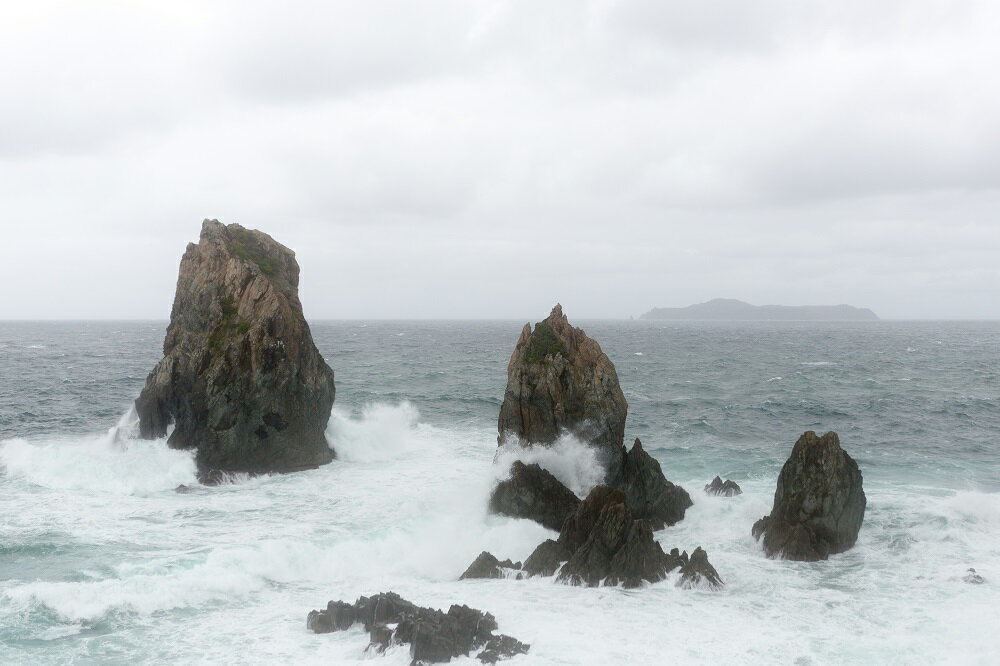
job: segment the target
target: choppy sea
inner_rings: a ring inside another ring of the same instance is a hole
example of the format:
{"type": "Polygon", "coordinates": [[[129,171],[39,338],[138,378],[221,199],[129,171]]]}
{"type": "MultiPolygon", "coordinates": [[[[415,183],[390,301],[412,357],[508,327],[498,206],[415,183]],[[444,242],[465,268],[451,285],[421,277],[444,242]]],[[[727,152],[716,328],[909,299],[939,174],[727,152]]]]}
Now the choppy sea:
{"type": "MultiPolygon", "coordinates": [[[[671,480],[687,488],[695,502],[684,521],[656,534],[665,549],[704,547],[727,585],[720,591],[675,588],[674,578],[636,590],[573,588],[548,579],[461,581],[456,579],[481,550],[522,561],[551,532],[532,522],[487,515],[490,486],[506,471],[496,455],[496,424],[510,354],[524,322],[313,322],[316,344],[336,373],[337,399],[327,432],[339,459],[317,470],[177,493],[178,484],[196,484],[192,457],[159,441],[128,440],[128,411],[160,353],[166,322],[0,323],[0,664],[246,664],[408,664],[406,647],[373,657],[361,628],[322,636],[305,631],[305,614],[329,601],[391,590],[420,605],[442,607],[461,602],[494,613],[501,630],[533,646],[511,664],[1000,664],[1000,322],[743,323],[574,322],[598,340],[615,365],[629,404],[626,440],[639,436],[671,480]],[[805,430],[835,430],[863,472],[868,508],[856,548],[818,564],[769,560],[750,536],[752,522],[769,511],[778,473],[796,438],[805,430]],[[717,474],[738,481],[745,493],[735,498],[707,497],[701,488],[717,474]],[[986,581],[979,585],[964,581],[970,566],[986,581]]],[[[597,478],[587,450],[568,440],[537,458],[581,495],[597,478]]]]}

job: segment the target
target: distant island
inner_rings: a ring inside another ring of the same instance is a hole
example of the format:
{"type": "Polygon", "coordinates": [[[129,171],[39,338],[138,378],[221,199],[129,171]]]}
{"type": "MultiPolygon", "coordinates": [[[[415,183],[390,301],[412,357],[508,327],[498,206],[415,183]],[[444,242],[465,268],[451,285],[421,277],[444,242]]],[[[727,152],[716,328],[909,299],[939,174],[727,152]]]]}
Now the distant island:
{"type": "Polygon", "coordinates": [[[769,305],[757,306],[734,299],[724,299],[720,298],[680,308],[655,308],[641,315],[640,319],[651,320],[725,320],[748,321],[874,321],[880,319],[872,310],[843,304],[830,306],[797,306],[769,305]]]}

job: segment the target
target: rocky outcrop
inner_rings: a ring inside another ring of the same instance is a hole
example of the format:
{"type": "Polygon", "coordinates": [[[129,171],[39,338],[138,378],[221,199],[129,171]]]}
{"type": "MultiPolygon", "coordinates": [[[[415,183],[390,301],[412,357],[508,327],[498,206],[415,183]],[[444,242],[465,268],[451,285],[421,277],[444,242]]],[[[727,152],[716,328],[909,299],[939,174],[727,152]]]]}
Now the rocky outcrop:
{"type": "Polygon", "coordinates": [[[681,554],[676,548],[666,554],[653,537],[652,524],[647,520],[635,520],[627,506],[624,492],[604,485],[596,487],[564,523],[559,539],[545,541],[524,561],[523,572],[527,575],[554,575],[558,570],[558,581],[587,586],[610,585],[622,585],[629,588],[641,586],[645,582],[656,582],[665,578],[668,572],[688,564],[687,553],[681,554]]]}
{"type": "Polygon", "coordinates": [[[216,478],[220,472],[262,473],[295,471],[325,464],[334,457],[324,435],[334,399],[334,374],[316,349],[298,297],[299,268],[293,252],[261,232],[208,219],[203,224],[198,244],[189,244],[181,261],[175,298],[164,343],[164,357],[151,372],[136,403],[142,438],[164,437],[171,422],[175,425],[167,443],[174,448],[197,449],[196,459],[202,478],[216,478]]]}
{"type": "Polygon", "coordinates": [[[649,520],[655,530],[677,523],[683,519],[686,511],[693,503],[689,495],[683,488],[672,483],[665,478],[659,463],[643,449],[641,442],[637,437],[631,451],[626,451],[625,447],[621,446],[618,458],[612,465],[608,474],[608,485],[625,492],[626,503],[633,518],[649,520]]]}
{"type": "Polygon", "coordinates": [[[811,561],[827,559],[829,555],[845,551],[855,544],[864,517],[866,499],[862,486],[862,475],[857,464],[841,447],[837,433],[829,432],[821,437],[809,430],[799,438],[779,475],[771,513],[755,523],[752,529],[753,537],[762,540],[764,549],[768,556],[779,556],[785,559],[811,561]]]}
{"type": "Polygon", "coordinates": [[[718,573],[708,560],[707,553],[701,547],[697,547],[688,558],[684,552],[682,558],[686,560],[680,569],[681,577],[677,585],[685,588],[700,587],[706,587],[710,589],[720,589],[724,584],[718,573]]]}
{"type": "Polygon", "coordinates": [[[515,461],[511,468],[509,478],[499,483],[491,493],[489,504],[489,512],[514,517],[531,519],[552,530],[559,530],[567,516],[575,511],[581,500],[550,473],[536,464],[527,465],[520,461],[515,461]]]}
{"type": "Polygon", "coordinates": [[[710,483],[705,485],[704,489],[705,493],[710,495],[730,497],[742,494],[742,490],[737,483],[728,479],[724,481],[717,475],[710,483]]]}
{"type": "Polygon", "coordinates": [[[369,649],[382,653],[390,645],[410,644],[411,664],[440,663],[478,651],[478,658],[485,663],[492,663],[519,654],[526,654],[530,647],[508,636],[493,634],[497,627],[496,619],[490,614],[467,606],[452,605],[447,613],[430,608],[419,607],[394,593],[388,592],[369,597],[362,596],[353,605],[343,601],[330,601],[326,610],[310,612],[307,617],[307,628],[317,634],[348,629],[356,623],[362,623],[370,638],[369,649]]]}
{"type": "Polygon", "coordinates": [[[508,366],[508,379],[498,423],[500,444],[510,434],[526,444],[551,444],[565,431],[597,447],[609,459],[616,455],[623,441],[627,407],[614,366],[597,343],[581,330],[570,325],[560,306],[556,304],[548,318],[533,327],[526,324],[512,354],[508,366]]]}
{"type": "Polygon", "coordinates": [[[556,540],[548,539],[538,546],[524,562],[522,569],[524,573],[529,576],[539,575],[544,576],[553,576],[561,565],[571,557],[572,553],[556,540]]]}
{"type": "Polygon", "coordinates": [[[986,581],[980,574],[978,574],[975,568],[969,568],[963,578],[964,582],[972,584],[982,584],[986,581]]]}
{"type": "Polygon", "coordinates": [[[497,579],[506,577],[505,570],[516,570],[521,569],[521,562],[514,563],[509,559],[500,562],[494,555],[484,550],[460,577],[459,580],[472,579],[497,579]]]}

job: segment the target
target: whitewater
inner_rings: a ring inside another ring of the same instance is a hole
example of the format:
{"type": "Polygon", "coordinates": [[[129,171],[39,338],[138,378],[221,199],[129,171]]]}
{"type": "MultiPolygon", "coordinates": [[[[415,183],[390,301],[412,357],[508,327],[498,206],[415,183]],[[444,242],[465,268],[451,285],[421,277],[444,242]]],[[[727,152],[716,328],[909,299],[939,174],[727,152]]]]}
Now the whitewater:
{"type": "Polygon", "coordinates": [[[688,489],[695,503],[682,522],[655,534],[665,549],[704,547],[727,585],[720,591],[675,588],[676,577],[637,589],[570,587],[550,579],[457,581],[481,550],[520,561],[553,533],[530,521],[487,515],[488,493],[515,456],[540,463],[581,496],[600,478],[587,447],[566,437],[551,450],[497,452],[496,420],[505,385],[507,360],[524,322],[380,322],[313,322],[316,344],[336,373],[337,397],[327,434],[339,458],[323,468],[295,474],[236,479],[218,487],[198,486],[191,454],[132,437],[131,403],[160,354],[164,322],[0,323],[0,663],[198,663],[409,664],[406,646],[372,656],[362,628],[317,636],[305,630],[305,614],[329,601],[391,590],[420,605],[444,608],[462,602],[495,614],[501,631],[531,644],[531,652],[511,664],[705,663],[828,664],[994,664],[1000,656],[1000,336],[1000,323],[917,322],[701,324],[609,321],[575,322],[597,339],[616,366],[630,408],[625,438],[639,437],[670,479],[688,489]],[[770,509],[778,473],[796,438],[805,430],[835,430],[862,470],[869,505],[856,547],[819,564],[769,560],[750,536],[750,526],[770,509]],[[745,494],[732,498],[706,496],[701,490],[716,474],[738,481],[745,494]],[[985,580],[981,585],[965,582],[970,566],[985,580]]]}

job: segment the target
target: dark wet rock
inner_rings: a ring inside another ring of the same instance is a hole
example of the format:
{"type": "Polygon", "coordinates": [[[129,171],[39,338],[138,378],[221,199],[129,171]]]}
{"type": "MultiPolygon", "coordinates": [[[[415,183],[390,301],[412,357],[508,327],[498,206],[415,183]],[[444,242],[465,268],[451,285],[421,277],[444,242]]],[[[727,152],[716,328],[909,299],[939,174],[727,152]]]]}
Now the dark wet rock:
{"type": "Polygon", "coordinates": [[[556,304],[548,318],[533,327],[526,324],[512,354],[508,366],[508,380],[498,420],[499,441],[501,445],[507,435],[513,435],[526,444],[552,444],[564,430],[597,447],[608,461],[614,457],[622,443],[628,405],[619,384],[615,368],[598,344],[581,330],[570,325],[560,306],[556,304]]]}
{"type": "Polygon", "coordinates": [[[307,617],[307,628],[316,633],[328,633],[333,631],[346,630],[359,620],[355,606],[342,601],[329,601],[326,611],[311,611],[307,617]]]}
{"type": "Polygon", "coordinates": [[[634,520],[626,504],[624,493],[606,486],[599,486],[594,489],[574,515],[567,519],[558,543],[573,553],[560,571],[558,580],[574,584],[593,586],[601,584],[636,587],[645,582],[655,582],[663,579],[669,571],[681,564],[679,560],[665,554],[654,538],[651,524],[646,520],[634,520]]]}
{"type": "Polygon", "coordinates": [[[567,518],[562,527],[558,541],[571,554],[584,544],[597,524],[605,506],[609,504],[624,504],[626,500],[625,495],[622,491],[603,485],[599,485],[592,490],[579,506],[576,511],[567,518]]]}
{"type": "Polygon", "coordinates": [[[821,437],[809,430],[799,438],[779,475],[771,513],[755,523],[752,529],[753,537],[761,539],[767,556],[779,556],[785,559],[811,561],[827,559],[829,555],[845,551],[855,544],[864,517],[866,499],[862,486],[862,475],[856,463],[841,447],[837,433],[829,432],[821,437]]]}
{"type": "Polygon", "coordinates": [[[461,576],[459,580],[472,579],[496,579],[505,577],[504,569],[511,569],[516,570],[521,569],[521,562],[514,563],[509,559],[500,561],[488,551],[483,551],[473,562],[461,576]]]}
{"type": "Polygon", "coordinates": [[[966,574],[963,578],[964,582],[972,584],[981,584],[985,583],[985,579],[979,574],[977,572],[975,568],[969,568],[966,574]]]}
{"type": "Polygon", "coordinates": [[[136,402],[141,437],[149,438],[165,437],[169,424],[175,424],[167,443],[174,448],[195,449],[199,474],[291,472],[329,463],[333,456],[324,434],[334,399],[334,374],[316,349],[298,297],[299,268],[293,252],[262,232],[205,220],[198,244],[189,244],[181,261],[174,302],[164,344],[164,357],[152,370],[136,402]]]}
{"type": "Polygon", "coordinates": [[[527,654],[529,646],[507,635],[498,635],[489,639],[477,658],[484,663],[494,664],[499,661],[508,659],[519,654],[527,654]]]}
{"type": "Polygon", "coordinates": [[[701,547],[697,547],[680,569],[681,575],[678,585],[686,588],[703,586],[713,589],[721,588],[724,584],[718,573],[710,563],[706,552],[701,547]]]}
{"type": "Polygon", "coordinates": [[[180,484],[173,490],[177,493],[182,494],[187,494],[193,492],[193,488],[184,484],[180,484]]]}
{"type": "Polygon", "coordinates": [[[555,540],[549,539],[540,544],[524,562],[522,571],[527,575],[532,576],[536,575],[547,576],[554,575],[563,562],[567,561],[572,553],[555,540]]]}
{"type": "Polygon", "coordinates": [[[626,494],[626,502],[633,518],[649,520],[655,530],[667,526],[672,525],[683,519],[686,511],[693,503],[688,493],[682,488],[667,480],[659,463],[643,449],[641,441],[637,438],[634,442],[632,450],[628,452],[622,445],[617,460],[610,466],[607,484],[622,491],[626,494]]]}
{"type": "Polygon", "coordinates": [[[730,497],[742,494],[740,486],[735,482],[728,479],[724,481],[717,475],[711,482],[704,487],[704,491],[710,495],[730,497]]]}
{"type": "Polygon", "coordinates": [[[495,619],[491,614],[463,605],[452,605],[446,613],[440,610],[418,606],[389,591],[370,597],[360,597],[353,605],[342,601],[330,601],[326,611],[312,611],[308,614],[307,627],[317,633],[347,629],[355,623],[362,623],[370,638],[370,648],[380,652],[395,644],[409,644],[412,664],[447,662],[456,657],[469,655],[473,652],[486,653],[486,662],[493,663],[498,659],[528,652],[528,646],[506,636],[498,636],[493,633],[498,627],[495,619]]]}
{"type": "Polygon", "coordinates": [[[536,464],[527,464],[516,460],[511,467],[510,478],[500,482],[491,493],[489,504],[489,512],[514,517],[531,519],[552,530],[559,530],[567,516],[574,512],[581,500],[550,473],[536,464]]]}

